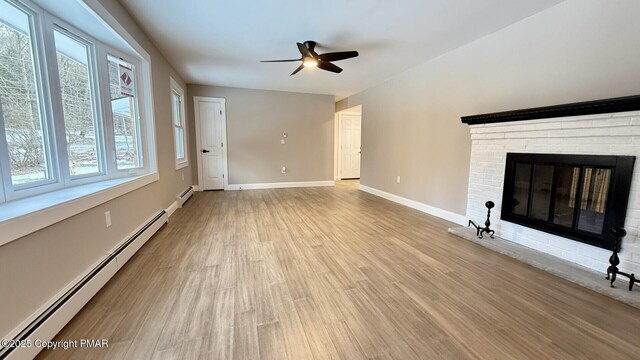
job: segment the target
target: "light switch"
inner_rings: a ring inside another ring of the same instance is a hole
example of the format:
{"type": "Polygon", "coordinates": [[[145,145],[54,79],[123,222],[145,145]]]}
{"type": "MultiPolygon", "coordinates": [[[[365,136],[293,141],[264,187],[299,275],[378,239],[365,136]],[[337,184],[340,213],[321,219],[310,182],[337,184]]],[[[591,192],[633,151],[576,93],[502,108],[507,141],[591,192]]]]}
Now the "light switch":
{"type": "Polygon", "coordinates": [[[400,180],[400,176],[397,176],[396,182],[398,183],[402,182],[400,180]]]}
{"type": "Polygon", "coordinates": [[[284,145],[285,143],[285,139],[283,139],[285,138],[281,139],[281,144],[284,145]]]}

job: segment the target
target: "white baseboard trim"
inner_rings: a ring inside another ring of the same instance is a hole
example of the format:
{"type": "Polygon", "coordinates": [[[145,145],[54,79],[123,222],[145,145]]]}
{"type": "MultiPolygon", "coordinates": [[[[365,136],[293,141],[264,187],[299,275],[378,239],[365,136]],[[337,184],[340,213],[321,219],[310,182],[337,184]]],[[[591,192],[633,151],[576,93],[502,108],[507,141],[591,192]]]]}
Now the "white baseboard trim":
{"type": "Polygon", "coordinates": [[[176,200],[178,208],[182,208],[185,202],[192,196],[194,192],[193,187],[192,188],[191,186],[184,190],[180,195],[178,195],[176,200]]]}
{"type": "Polygon", "coordinates": [[[166,209],[165,210],[167,213],[168,218],[170,218],[173,214],[178,208],[178,204],[177,201],[175,201],[166,209]]]}
{"type": "Polygon", "coordinates": [[[336,181],[316,181],[294,182],[263,183],[245,184],[229,184],[225,190],[239,190],[262,189],[289,188],[306,187],[313,187],[334,186],[336,181]]]}
{"type": "MultiPolygon", "coordinates": [[[[138,229],[121,241],[103,257],[61,290],[11,332],[1,338],[28,341],[33,344],[38,340],[45,343],[53,339],[58,332],[63,328],[144,244],[167,222],[167,213],[160,212],[159,214],[149,219],[138,229]]],[[[11,349],[0,347],[0,358],[5,359],[32,359],[44,348],[31,346],[14,348],[7,356],[6,351],[11,349]]]]}
{"type": "Polygon", "coordinates": [[[192,185],[193,191],[201,191],[200,187],[197,185],[192,185]]]}
{"type": "Polygon", "coordinates": [[[435,207],[413,200],[409,199],[373,188],[360,184],[360,190],[386,199],[400,204],[423,212],[464,226],[466,222],[465,216],[435,207]]]}

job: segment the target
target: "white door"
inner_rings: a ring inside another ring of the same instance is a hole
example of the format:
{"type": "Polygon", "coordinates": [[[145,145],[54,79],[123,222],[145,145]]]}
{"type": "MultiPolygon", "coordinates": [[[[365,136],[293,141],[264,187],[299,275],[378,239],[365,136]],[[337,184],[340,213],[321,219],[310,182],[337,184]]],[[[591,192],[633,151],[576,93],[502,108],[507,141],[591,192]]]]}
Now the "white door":
{"type": "Polygon", "coordinates": [[[225,169],[224,148],[226,141],[226,130],[224,114],[224,103],[219,99],[195,98],[196,106],[196,119],[199,123],[200,143],[199,155],[201,159],[200,164],[201,164],[199,178],[201,181],[202,190],[215,190],[224,189],[224,173],[225,169]]]}
{"type": "Polygon", "coordinates": [[[360,178],[361,139],[361,115],[343,114],[341,116],[341,147],[340,151],[341,155],[341,172],[340,177],[341,179],[360,178]]]}

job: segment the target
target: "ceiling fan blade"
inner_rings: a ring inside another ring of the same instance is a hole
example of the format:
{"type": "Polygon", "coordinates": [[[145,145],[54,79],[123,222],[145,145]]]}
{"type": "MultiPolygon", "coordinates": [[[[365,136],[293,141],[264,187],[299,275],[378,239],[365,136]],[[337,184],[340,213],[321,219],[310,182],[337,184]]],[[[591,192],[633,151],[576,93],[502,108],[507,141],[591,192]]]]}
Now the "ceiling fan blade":
{"type": "Polygon", "coordinates": [[[297,45],[298,48],[303,58],[308,57],[313,57],[311,53],[307,47],[303,44],[298,42],[297,45]]]}
{"type": "Polygon", "coordinates": [[[292,76],[296,74],[304,68],[304,66],[302,63],[298,68],[291,73],[290,76],[292,76]]]}
{"type": "Polygon", "coordinates": [[[265,63],[283,62],[291,62],[300,61],[303,59],[287,59],[285,60],[267,60],[259,61],[265,63]]]}
{"type": "Polygon", "coordinates": [[[331,63],[326,61],[318,60],[317,63],[317,67],[321,69],[336,73],[339,73],[343,71],[341,68],[331,63]]]}
{"type": "Polygon", "coordinates": [[[334,52],[326,53],[318,55],[318,59],[325,61],[338,61],[347,59],[355,57],[356,57],[360,54],[356,51],[344,51],[340,52],[334,52]]]}

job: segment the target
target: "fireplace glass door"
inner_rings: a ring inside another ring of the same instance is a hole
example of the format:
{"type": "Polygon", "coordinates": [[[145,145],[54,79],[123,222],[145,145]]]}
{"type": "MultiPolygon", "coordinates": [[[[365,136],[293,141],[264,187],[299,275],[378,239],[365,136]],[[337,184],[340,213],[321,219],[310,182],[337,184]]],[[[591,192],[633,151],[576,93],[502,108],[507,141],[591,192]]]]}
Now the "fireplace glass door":
{"type": "Polygon", "coordinates": [[[555,155],[547,154],[516,154],[508,153],[501,218],[505,220],[606,248],[610,248],[611,240],[608,236],[609,229],[613,226],[623,226],[633,166],[634,157],[620,156],[555,155]]]}

